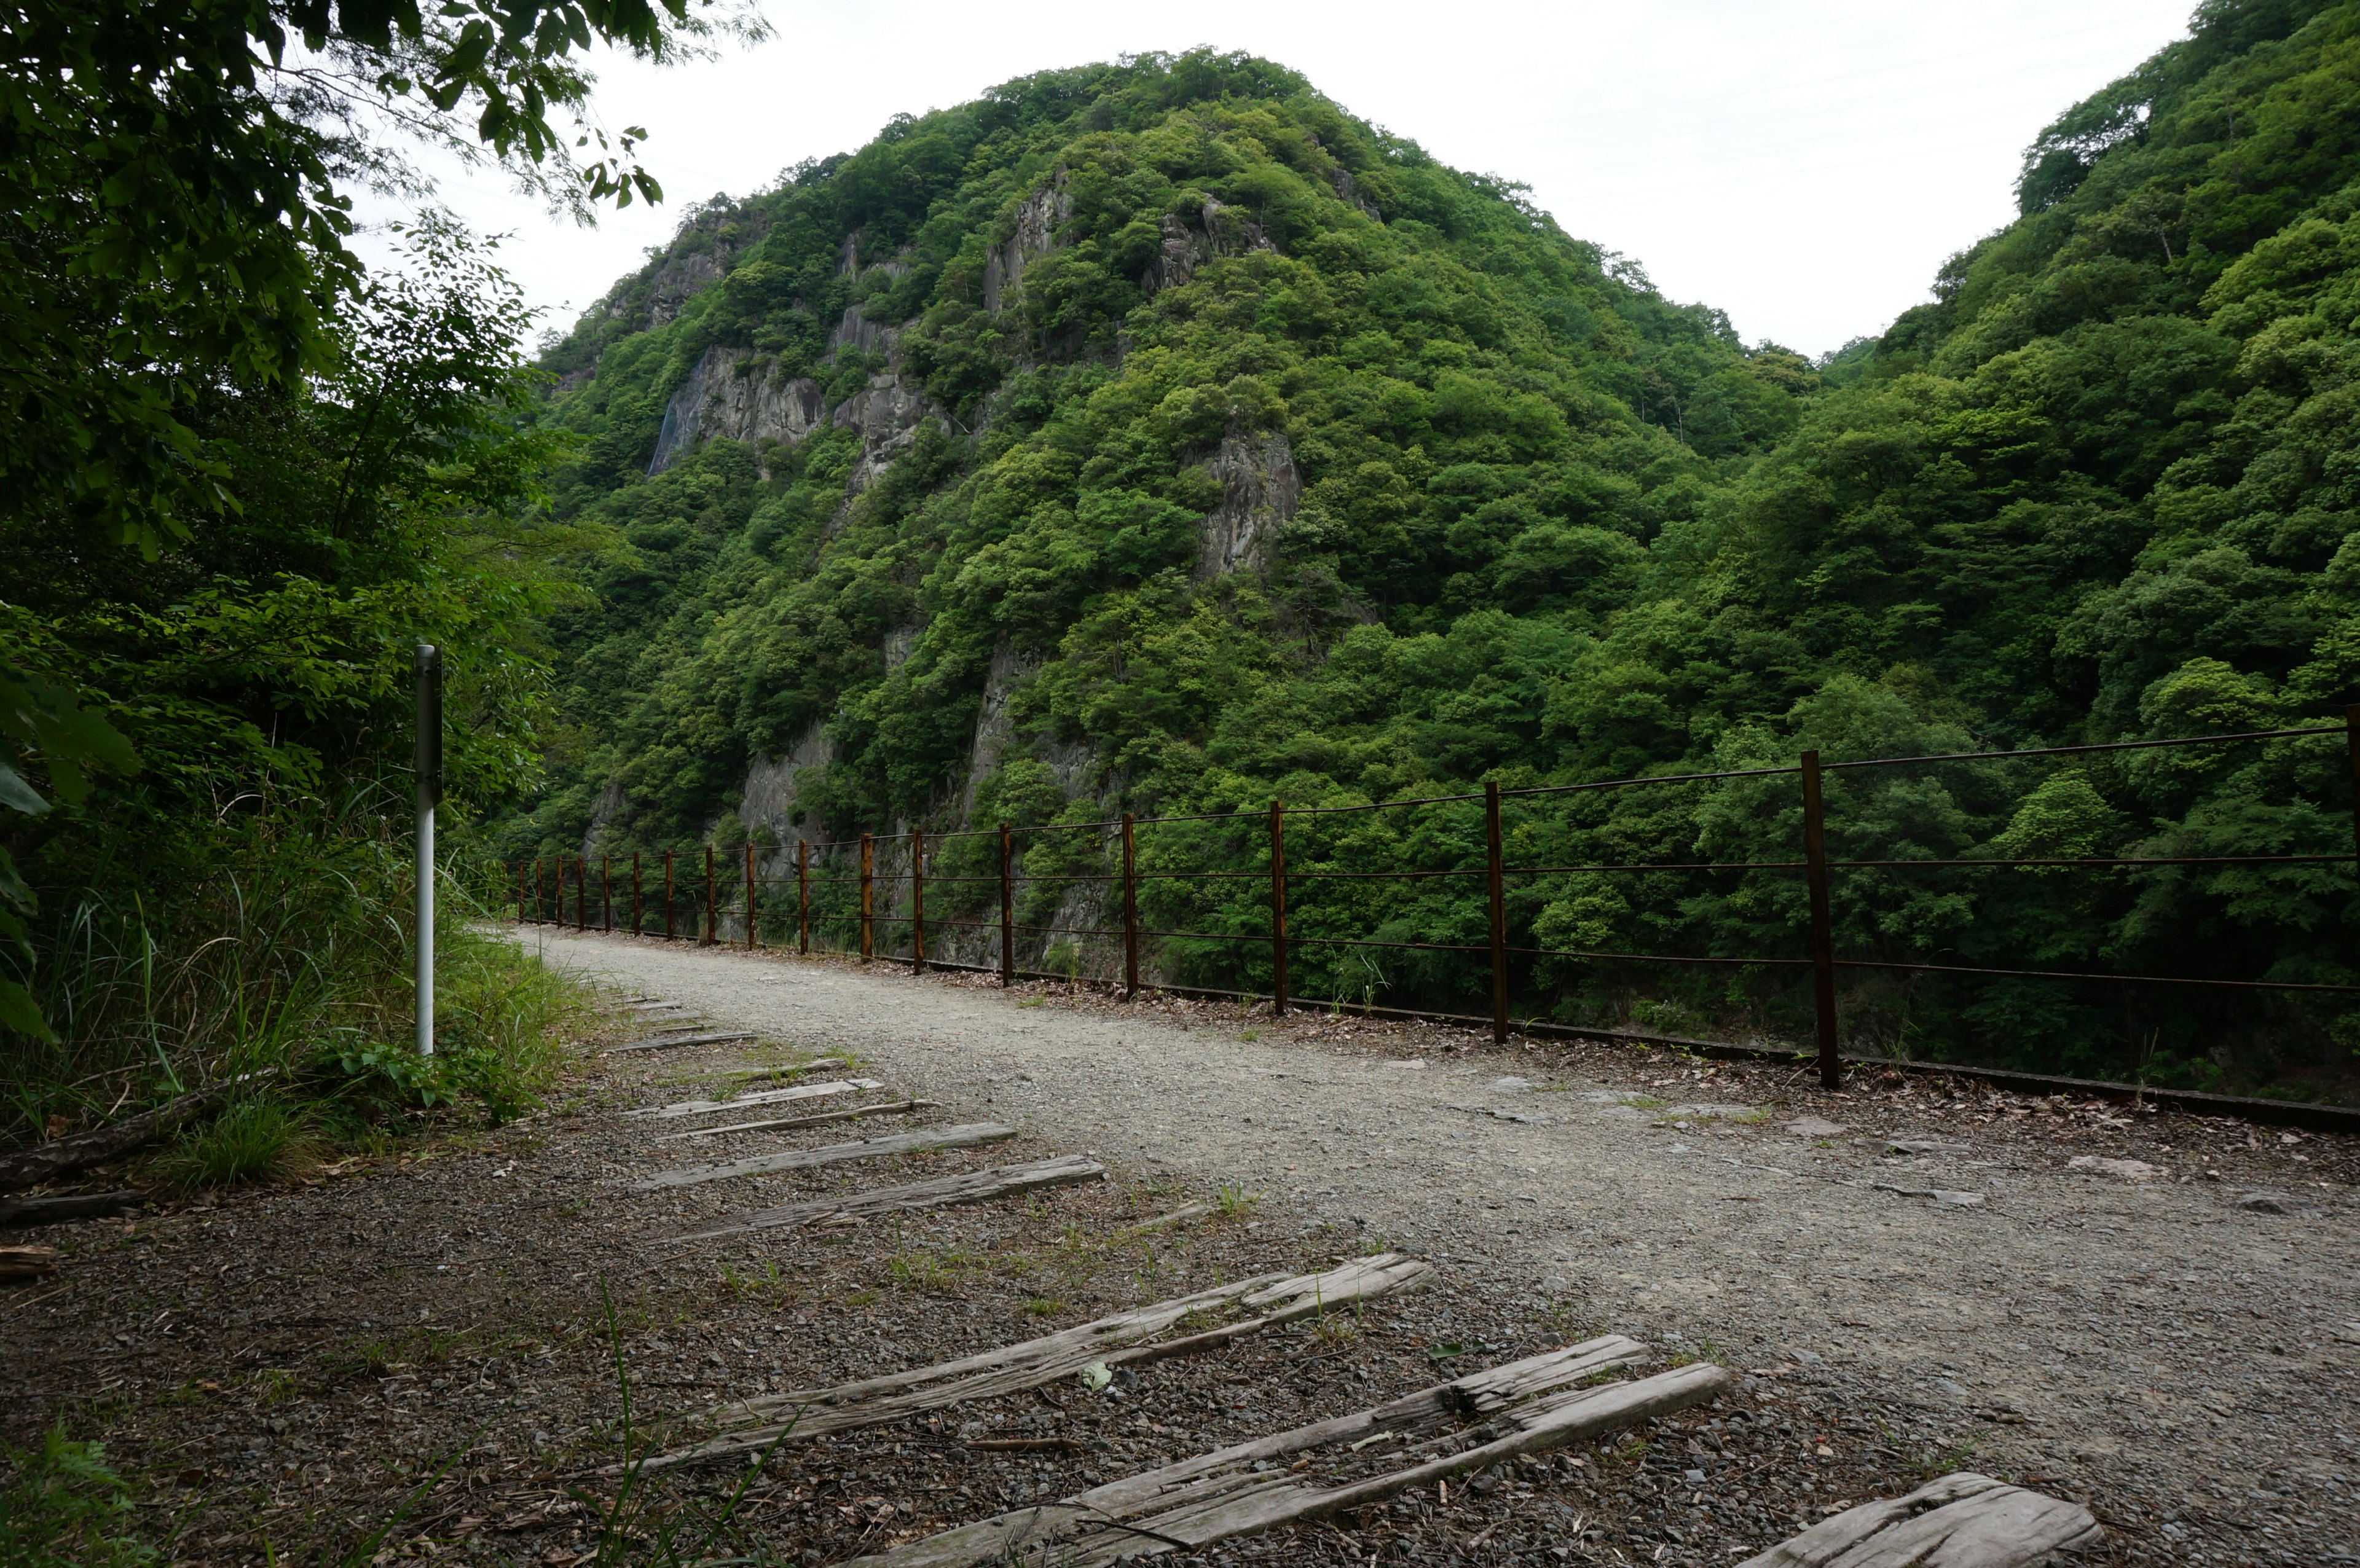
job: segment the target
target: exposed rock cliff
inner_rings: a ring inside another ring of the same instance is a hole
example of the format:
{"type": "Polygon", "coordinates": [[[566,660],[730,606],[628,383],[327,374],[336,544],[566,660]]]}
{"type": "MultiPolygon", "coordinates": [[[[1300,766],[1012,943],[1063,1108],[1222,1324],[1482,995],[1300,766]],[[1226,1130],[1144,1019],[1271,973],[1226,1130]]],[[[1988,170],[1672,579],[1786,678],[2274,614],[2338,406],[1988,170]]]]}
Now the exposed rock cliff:
{"type": "Polygon", "coordinates": [[[1072,215],[1074,202],[1065,188],[1066,179],[1061,170],[1053,183],[1031,193],[1019,207],[1011,233],[988,253],[983,281],[984,306],[995,313],[1020,296],[1023,271],[1033,261],[1063,245],[1057,231],[1072,215]]]}
{"type": "Polygon", "coordinates": [[[1279,531],[1295,517],[1302,489],[1289,441],[1282,431],[1264,435],[1226,437],[1206,468],[1223,485],[1223,501],[1203,522],[1197,578],[1206,580],[1248,563],[1265,568],[1279,531]]]}
{"type": "Polygon", "coordinates": [[[780,847],[770,853],[763,874],[793,864],[795,842],[807,838],[816,842],[823,836],[814,823],[796,824],[792,820],[797,800],[795,777],[802,768],[825,767],[836,758],[835,743],[823,724],[814,724],[779,757],[757,757],[748,769],[738,810],[738,820],[749,833],[766,828],[780,847]]]}
{"type": "Polygon", "coordinates": [[[1151,294],[1185,284],[1204,263],[1217,256],[1241,255],[1251,251],[1274,249],[1262,227],[1244,207],[1208,201],[1204,204],[1194,225],[1169,212],[1159,220],[1160,247],[1140,278],[1141,289],[1151,294]]]}
{"type": "Polygon", "coordinates": [[[754,443],[769,439],[792,445],[823,423],[822,392],[815,382],[803,376],[782,381],[768,373],[768,361],[751,350],[717,344],[710,346],[669,400],[648,474],[661,473],[681,453],[702,441],[719,437],[754,443]]]}

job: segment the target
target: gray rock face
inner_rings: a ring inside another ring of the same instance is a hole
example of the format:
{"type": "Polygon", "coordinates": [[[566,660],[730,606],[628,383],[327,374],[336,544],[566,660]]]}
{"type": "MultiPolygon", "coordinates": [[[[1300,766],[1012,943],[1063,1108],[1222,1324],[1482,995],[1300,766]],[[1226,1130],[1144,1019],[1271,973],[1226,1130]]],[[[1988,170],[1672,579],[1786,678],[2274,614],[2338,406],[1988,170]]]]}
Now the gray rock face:
{"type": "Polygon", "coordinates": [[[983,285],[985,309],[996,312],[1021,296],[1022,278],[1027,266],[1064,244],[1055,232],[1071,217],[1073,204],[1061,172],[1053,183],[1032,192],[1020,206],[1011,234],[987,255],[983,285]]]}
{"type": "Polygon", "coordinates": [[[1185,283],[1202,265],[1212,258],[1275,249],[1246,208],[1207,201],[1199,212],[1197,223],[1192,224],[1170,213],[1159,219],[1159,251],[1140,277],[1142,291],[1151,294],[1185,283]]]}
{"type": "Polygon", "coordinates": [[[775,874],[793,866],[795,841],[807,836],[818,839],[816,824],[795,825],[789,820],[796,802],[795,775],[803,768],[827,766],[835,757],[834,744],[824,724],[815,723],[804,731],[784,755],[775,757],[756,757],[748,769],[737,815],[748,831],[767,826],[781,846],[770,855],[763,874],[775,874]]]}
{"type": "Polygon", "coordinates": [[[781,381],[767,374],[752,350],[717,345],[710,346],[669,401],[648,474],[659,473],[696,442],[718,437],[755,443],[766,439],[793,444],[822,425],[822,399],[816,382],[801,377],[781,381]]]}
{"type": "Polygon", "coordinates": [[[1382,216],[1376,205],[1359,193],[1351,172],[1339,165],[1330,169],[1329,176],[1331,186],[1339,199],[1354,205],[1372,222],[1382,223],[1382,216]]]}
{"type": "Polygon", "coordinates": [[[1015,688],[1039,668],[1039,659],[1019,654],[1003,645],[994,648],[979,708],[961,808],[962,822],[972,818],[977,785],[1000,768],[1015,733],[1011,703],[1015,688]]]}
{"type": "Polygon", "coordinates": [[[921,392],[898,373],[890,371],[872,376],[869,386],[838,406],[832,418],[833,424],[856,430],[863,438],[863,452],[848,479],[848,488],[854,495],[868,487],[910,443],[929,406],[921,392]]]}
{"type": "Polygon", "coordinates": [[[1202,523],[1198,580],[1213,578],[1249,562],[1265,567],[1279,530],[1295,517],[1302,488],[1285,434],[1273,433],[1226,437],[1207,467],[1223,485],[1223,501],[1202,523]]]}
{"type": "Polygon", "coordinates": [[[647,316],[648,328],[661,327],[677,317],[680,309],[689,297],[719,279],[727,272],[727,252],[716,248],[676,257],[665,263],[651,282],[647,316]]]}

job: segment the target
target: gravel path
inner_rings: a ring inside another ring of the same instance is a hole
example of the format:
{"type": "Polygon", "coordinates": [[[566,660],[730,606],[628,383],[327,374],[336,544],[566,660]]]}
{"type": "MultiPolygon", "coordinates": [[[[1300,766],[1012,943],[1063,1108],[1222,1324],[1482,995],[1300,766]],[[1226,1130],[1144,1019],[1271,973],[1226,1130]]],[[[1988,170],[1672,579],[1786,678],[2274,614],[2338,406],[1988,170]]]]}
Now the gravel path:
{"type": "Polygon", "coordinates": [[[849,1050],[906,1090],[1014,1123],[1048,1148],[1094,1151],[1120,1173],[1258,1192],[1267,1221],[1345,1226],[1454,1266],[1494,1290],[1557,1299],[1577,1320],[1705,1353],[1732,1367],[1819,1388],[1830,1399],[1953,1434],[1957,1464],[2089,1500],[2137,1562],[2360,1562],[2360,1290],[2355,1290],[2355,1140],[1889,1080],[1828,1097],[1790,1069],[1713,1064],[1627,1048],[1523,1044],[1502,1051],[1459,1030],[1295,1016],[1280,1025],[1233,1007],[996,991],[976,978],[603,937],[530,932],[551,960],[619,988],[666,997],[802,1051],[849,1050]],[[2278,1214],[2240,1206],[2255,1192],[2278,1194],[2278,1214]],[[1894,1154],[1895,1138],[1947,1146],[1894,1154]]]}

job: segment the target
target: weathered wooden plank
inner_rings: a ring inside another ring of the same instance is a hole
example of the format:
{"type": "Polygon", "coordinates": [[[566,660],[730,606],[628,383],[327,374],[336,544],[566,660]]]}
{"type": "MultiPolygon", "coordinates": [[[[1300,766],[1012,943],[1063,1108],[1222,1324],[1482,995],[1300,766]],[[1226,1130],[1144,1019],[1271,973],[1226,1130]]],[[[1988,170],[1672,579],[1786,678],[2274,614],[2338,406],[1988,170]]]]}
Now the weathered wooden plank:
{"type": "Polygon", "coordinates": [[[57,1248],[44,1246],[0,1246],[0,1280],[8,1280],[42,1278],[54,1272],[57,1267],[57,1248]]]}
{"type": "Polygon", "coordinates": [[[977,1123],[890,1134],[869,1140],[780,1152],[724,1163],[663,1171],[634,1183],[634,1191],[652,1191],[674,1188],[738,1177],[813,1168],[840,1162],[928,1150],[961,1149],[986,1145],[1016,1137],[1016,1129],[999,1123],[977,1123]]]}
{"type": "Polygon", "coordinates": [[[783,1078],[823,1069],[836,1069],[849,1065],[847,1058],[830,1055],[798,1063],[727,1070],[708,1074],[711,1078],[722,1082],[741,1082],[769,1078],[783,1078]]]}
{"type": "Polygon", "coordinates": [[[670,1141],[698,1138],[758,1130],[782,1130],[874,1116],[907,1114],[922,1108],[941,1108],[938,1102],[917,1099],[908,1099],[803,1116],[727,1124],[661,1136],[655,1141],[670,1141]]]}
{"type": "Polygon", "coordinates": [[[616,1054],[644,1051],[665,1050],[745,1040],[756,1038],[751,1031],[719,1031],[642,1040],[607,1048],[599,1054],[616,1054]]]}
{"type": "Polygon", "coordinates": [[[1956,1473],[1935,1481],[1902,1497],[1862,1505],[1822,1521],[1787,1541],[1746,1561],[1738,1568],[2030,1568],[2060,1552],[2078,1552],[2097,1544],[2103,1534],[2095,1518],[2084,1508],[1972,1473],[1956,1473]]]}
{"type": "Polygon", "coordinates": [[[1720,1367],[1699,1363],[1639,1379],[1590,1387],[1577,1385],[1646,1355],[1634,1342],[1610,1336],[1484,1374],[1480,1393],[1471,1378],[1437,1386],[1410,1399],[1222,1450],[1085,1491],[1058,1503],[1006,1513],[856,1562],[864,1568],[966,1568],[1034,1556],[1065,1568],[1095,1568],[1128,1558],[1193,1549],[1282,1525],[1310,1521],[1525,1453],[1559,1445],[1698,1403],[1725,1388],[1731,1376],[1720,1367]],[[1382,1440],[1428,1432],[1439,1419],[1448,1431],[1404,1454],[1382,1440]],[[1471,1398],[1500,1401],[1493,1412],[1449,1415],[1471,1398]],[[1296,1453],[1306,1455],[1295,1467],[1253,1469],[1296,1453]]]}
{"type": "Polygon", "coordinates": [[[864,1077],[803,1084],[745,1094],[724,1100],[698,1099],[622,1113],[627,1118],[667,1120],[840,1094],[855,1089],[870,1090],[883,1087],[882,1082],[864,1077]]]}
{"type": "Polygon", "coordinates": [[[107,1192],[0,1200],[0,1227],[27,1227],[88,1218],[113,1216],[147,1204],[149,1201],[148,1193],[133,1189],[107,1192]]]}
{"type": "MultiPolygon", "coordinates": [[[[1430,1273],[1431,1265],[1400,1254],[1342,1260],[1336,1269],[1316,1275],[1265,1274],[1121,1312],[1036,1339],[936,1365],[825,1388],[801,1390],[740,1402],[721,1414],[734,1430],[650,1462],[656,1468],[759,1450],[782,1434],[796,1442],[1047,1384],[1098,1361],[1110,1367],[1185,1354],[1314,1314],[1415,1287],[1430,1273]],[[1243,1321],[1166,1342],[1157,1337],[1186,1322],[1239,1309],[1271,1309],[1243,1321]]],[[[1610,1362],[1584,1367],[1585,1377],[1610,1362]]]]}
{"type": "Polygon", "coordinates": [[[1130,1228],[1139,1232],[1150,1232],[1167,1228],[1212,1213],[1212,1205],[1205,1203],[1194,1203],[1174,1211],[1135,1224],[1130,1228]]]}
{"type": "Polygon", "coordinates": [[[789,1204],[738,1216],[700,1231],[658,1238],[651,1245],[682,1244],[760,1231],[852,1221],[876,1214],[967,1204],[1037,1188],[1062,1186],[1097,1180],[1105,1174],[1101,1165],[1082,1156],[1065,1156],[1048,1160],[959,1173],[926,1181],[789,1204]]]}

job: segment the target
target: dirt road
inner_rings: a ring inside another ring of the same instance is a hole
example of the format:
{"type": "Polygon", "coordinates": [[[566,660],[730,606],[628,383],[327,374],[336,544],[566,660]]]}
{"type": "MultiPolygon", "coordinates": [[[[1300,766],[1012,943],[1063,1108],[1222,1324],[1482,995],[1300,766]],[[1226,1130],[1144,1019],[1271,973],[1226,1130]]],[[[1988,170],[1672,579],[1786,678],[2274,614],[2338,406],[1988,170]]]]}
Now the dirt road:
{"type": "Polygon", "coordinates": [[[1826,1097],[1788,1069],[1716,1067],[1619,1048],[1492,1048],[1459,1031],[1296,1017],[1277,1027],[1230,1008],[1000,994],[970,978],[599,937],[530,933],[552,961],[628,991],[665,996],[804,1051],[849,1050],[917,1093],[1013,1122],[1057,1148],[1093,1150],[1111,1165],[1264,1193],[1263,1217],[1291,1225],[1339,1225],[1453,1264],[1494,1290],[1552,1298],[1594,1326],[1700,1346],[1732,1367],[1772,1369],[1955,1436],[1961,1465],[2088,1497],[2146,1562],[2351,1562],[2359,1552],[2360,1237],[2355,1235],[2350,1140],[1963,1091],[1955,1098],[1897,1083],[1826,1097]],[[2239,1206],[2257,1190],[2279,1194],[2284,1214],[2239,1206]]]}

